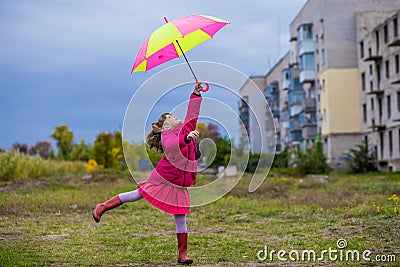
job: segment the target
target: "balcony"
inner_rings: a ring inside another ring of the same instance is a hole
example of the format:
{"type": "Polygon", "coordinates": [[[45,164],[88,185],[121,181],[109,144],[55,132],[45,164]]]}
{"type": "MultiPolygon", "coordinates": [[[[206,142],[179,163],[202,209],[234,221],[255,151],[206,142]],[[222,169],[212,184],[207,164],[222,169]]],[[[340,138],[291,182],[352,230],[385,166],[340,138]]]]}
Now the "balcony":
{"type": "Polygon", "coordinates": [[[286,69],[288,68],[282,70],[282,89],[284,90],[288,90],[290,87],[290,69],[286,69]]]}
{"type": "Polygon", "coordinates": [[[372,54],[371,50],[369,50],[369,53],[368,57],[365,58],[364,61],[371,61],[380,62],[382,60],[382,56],[377,53],[376,54],[372,54]]]}
{"type": "Polygon", "coordinates": [[[390,83],[393,85],[398,84],[400,84],[400,78],[398,78],[390,83]]]}
{"type": "MultiPolygon", "coordinates": [[[[280,113],[279,109],[272,109],[271,111],[274,118],[279,118],[280,117],[280,113]]],[[[269,113],[267,110],[267,115],[269,113]]]]}
{"type": "Polygon", "coordinates": [[[384,93],[384,91],[382,90],[373,90],[368,92],[365,94],[370,95],[376,95],[377,97],[381,97],[384,93]]]}
{"type": "Polygon", "coordinates": [[[285,90],[289,90],[290,86],[290,80],[283,80],[282,83],[282,89],[285,90]]]}
{"type": "Polygon", "coordinates": [[[315,80],[315,73],[314,69],[305,69],[300,72],[300,83],[313,83],[315,80]]]}
{"type": "Polygon", "coordinates": [[[302,138],[305,139],[315,139],[317,135],[317,127],[315,124],[314,126],[310,125],[310,126],[303,127],[302,132],[302,138]]]}
{"type": "Polygon", "coordinates": [[[299,43],[298,42],[298,46],[299,56],[300,56],[306,53],[313,53],[314,51],[314,43],[312,39],[311,40],[307,39],[308,40],[304,40],[299,43]]]}
{"type": "Polygon", "coordinates": [[[303,90],[290,90],[288,94],[288,101],[289,107],[296,105],[302,105],[302,101],[304,93],[303,90]]]}
{"type": "Polygon", "coordinates": [[[395,40],[388,45],[390,47],[400,46],[400,39],[398,36],[395,40]]]}
{"type": "Polygon", "coordinates": [[[304,111],[307,112],[311,112],[316,110],[316,102],[314,98],[304,98],[302,101],[302,106],[304,111]]]}
{"type": "Polygon", "coordinates": [[[372,122],[372,126],[367,127],[370,128],[374,131],[381,131],[386,129],[386,125],[381,121],[377,123],[375,123],[374,119],[372,122]]]}
{"type": "Polygon", "coordinates": [[[302,139],[302,131],[300,130],[293,130],[293,132],[292,130],[290,134],[291,138],[292,144],[295,144],[295,142],[300,142],[302,139]]]}
{"type": "Polygon", "coordinates": [[[302,112],[300,115],[300,123],[302,128],[311,126],[315,126],[317,125],[316,116],[316,112],[310,113],[306,113],[302,112]]]}

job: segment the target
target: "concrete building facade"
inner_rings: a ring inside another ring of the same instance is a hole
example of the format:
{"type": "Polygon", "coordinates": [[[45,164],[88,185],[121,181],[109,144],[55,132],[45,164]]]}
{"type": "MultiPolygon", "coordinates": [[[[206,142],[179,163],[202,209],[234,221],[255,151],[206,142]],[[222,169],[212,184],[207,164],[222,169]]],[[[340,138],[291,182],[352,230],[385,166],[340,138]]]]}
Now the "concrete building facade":
{"type": "Polygon", "coordinates": [[[399,64],[400,50],[400,39],[399,26],[400,10],[383,12],[375,11],[357,12],[357,35],[358,53],[359,81],[360,113],[362,114],[361,127],[361,135],[368,144],[374,155],[376,167],[382,171],[400,171],[400,68],[399,64]]]}

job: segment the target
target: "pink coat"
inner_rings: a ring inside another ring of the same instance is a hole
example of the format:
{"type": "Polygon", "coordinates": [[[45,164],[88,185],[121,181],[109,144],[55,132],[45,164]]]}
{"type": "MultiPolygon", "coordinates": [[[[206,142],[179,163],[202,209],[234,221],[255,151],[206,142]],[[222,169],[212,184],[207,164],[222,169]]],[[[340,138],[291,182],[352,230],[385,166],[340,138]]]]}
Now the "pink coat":
{"type": "Polygon", "coordinates": [[[165,157],[159,161],[151,176],[149,177],[148,182],[153,182],[158,183],[157,178],[155,178],[159,175],[166,180],[176,185],[180,186],[189,187],[195,184],[197,171],[197,163],[195,157],[197,149],[194,140],[190,140],[187,144],[184,137],[192,131],[195,130],[202,100],[201,96],[195,94],[191,94],[185,119],[183,123],[178,125],[172,129],[163,132],[161,138],[164,150],[165,157]]]}

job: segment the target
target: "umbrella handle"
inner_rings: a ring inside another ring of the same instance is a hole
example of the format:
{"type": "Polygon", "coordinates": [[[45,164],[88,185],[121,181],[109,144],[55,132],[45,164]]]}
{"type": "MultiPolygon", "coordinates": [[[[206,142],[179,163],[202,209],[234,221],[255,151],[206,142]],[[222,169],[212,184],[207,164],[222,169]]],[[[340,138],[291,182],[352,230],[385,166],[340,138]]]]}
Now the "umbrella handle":
{"type": "MultiPolygon", "coordinates": [[[[200,91],[205,92],[207,92],[209,89],[210,88],[209,83],[204,83],[206,84],[206,88],[204,89],[200,89],[200,91]]],[[[196,80],[196,84],[197,83],[200,81],[196,80]]]]}

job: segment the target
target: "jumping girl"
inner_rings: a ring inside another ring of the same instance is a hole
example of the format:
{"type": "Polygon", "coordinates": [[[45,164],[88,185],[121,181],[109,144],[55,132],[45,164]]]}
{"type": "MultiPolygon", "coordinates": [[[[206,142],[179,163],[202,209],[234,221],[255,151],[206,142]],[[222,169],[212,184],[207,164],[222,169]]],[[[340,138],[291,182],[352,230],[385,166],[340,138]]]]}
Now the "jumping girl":
{"type": "Polygon", "coordinates": [[[191,93],[186,116],[184,122],[175,116],[169,113],[165,113],[161,115],[157,122],[152,123],[152,131],[147,135],[146,142],[150,149],[154,148],[160,153],[164,153],[165,157],[160,160],[146,181],[138,183],[136,190],[119,194],[104,202],[95,206],[92,212],[93,219],[98,223],[104,212],[115,208],[127,202],[133,202],[144,198],[152,205],[168,213],[173,214],[175,220],[178,245],[178,264],[190,264],[194,261],[187,256],[187,244],[188,234],[186,222],[186,216],[190,211],[190,200],[187,188],[195,184],[196,180],[196,155],[197,149],[195,142],[199,136],[199,132],[195,130],[201,105],[202,98],[200,94],[203,88],[201,82],[196,82],[193,93],[191,93]]]}

